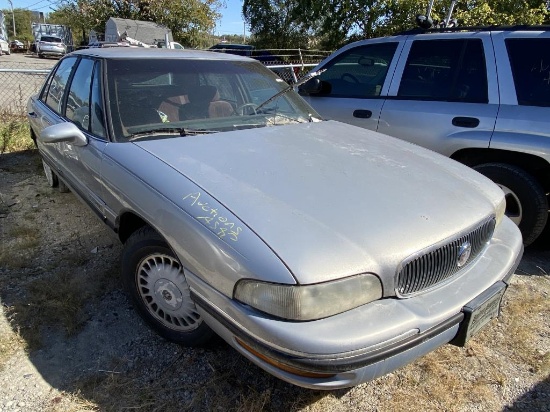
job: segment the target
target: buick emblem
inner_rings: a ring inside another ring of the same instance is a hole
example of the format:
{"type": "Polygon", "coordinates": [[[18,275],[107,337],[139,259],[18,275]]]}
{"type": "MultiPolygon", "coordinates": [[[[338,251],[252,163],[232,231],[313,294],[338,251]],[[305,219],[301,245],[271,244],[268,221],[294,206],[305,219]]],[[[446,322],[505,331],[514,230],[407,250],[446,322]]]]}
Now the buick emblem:
{"type": "Polygon", "coordinates": [[[457,265],[459,268],[465,265],[469,258],[471,254],[471,243],[467,241],[463,243],[462,244],[459,248],[457,259],[457,265]]]}

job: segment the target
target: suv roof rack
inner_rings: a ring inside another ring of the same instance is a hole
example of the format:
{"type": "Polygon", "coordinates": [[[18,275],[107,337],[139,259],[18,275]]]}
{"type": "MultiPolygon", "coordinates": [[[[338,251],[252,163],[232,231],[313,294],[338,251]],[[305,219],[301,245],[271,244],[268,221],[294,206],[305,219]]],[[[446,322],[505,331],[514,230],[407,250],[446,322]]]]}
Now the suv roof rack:
{"type": "Polygon", "coordinates": [[[489,26],[468,26],[448,27],[424,29],[418,27],[408,30],[396,33],[395,35],[410,35],[414,34],[437,33],[451,32],[472,31],[546,31],[550,30],[550,25],[518,25],[512,26],[493,25],[489,26]]]}

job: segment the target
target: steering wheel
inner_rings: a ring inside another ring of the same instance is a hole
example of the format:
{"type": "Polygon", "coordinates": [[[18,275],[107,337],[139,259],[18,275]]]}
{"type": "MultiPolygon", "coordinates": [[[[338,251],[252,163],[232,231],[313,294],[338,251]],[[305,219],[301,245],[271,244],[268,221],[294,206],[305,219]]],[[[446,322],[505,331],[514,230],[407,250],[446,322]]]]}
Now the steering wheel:
{"type": "Polygon", "coordinates": [[[350,73],[344,73],[341,75],[341,79],[344,80],[346,79],[344,78],[348,78],[352,80],[352,82],[356,83],[360,83],[358,79],[353,75],[350,73]]]}
{"type": "Polygon", "coordinates": [[[237,107],[236,112],[238,115],[242,116],[246,114],[257,114],[256,108],[257,110],[258,106],[258,105],[254,103],[246,103],[237,107]],[[246,112],[253,112],[251,113],[244,113],[246,112]]]}

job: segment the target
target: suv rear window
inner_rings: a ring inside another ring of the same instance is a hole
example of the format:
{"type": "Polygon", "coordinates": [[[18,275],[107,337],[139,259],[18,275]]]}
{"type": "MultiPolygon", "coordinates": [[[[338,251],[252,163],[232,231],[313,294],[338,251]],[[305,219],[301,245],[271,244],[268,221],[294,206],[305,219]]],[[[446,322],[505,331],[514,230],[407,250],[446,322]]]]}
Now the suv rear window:
{"type": "Polygon", "coordinates": [[[62,43],[62,41],[61,39],[57,37],[47,36],[42,36],[40,40],[41,41],[45,42],[58,43],[62,43]]]}
{"type": "Polygon", "coordinates": [[[550,107],[550,38],[542,38],[538,39],[526,38],[505,39],[510,62],[519,105],[538,106],[550,107]]]}

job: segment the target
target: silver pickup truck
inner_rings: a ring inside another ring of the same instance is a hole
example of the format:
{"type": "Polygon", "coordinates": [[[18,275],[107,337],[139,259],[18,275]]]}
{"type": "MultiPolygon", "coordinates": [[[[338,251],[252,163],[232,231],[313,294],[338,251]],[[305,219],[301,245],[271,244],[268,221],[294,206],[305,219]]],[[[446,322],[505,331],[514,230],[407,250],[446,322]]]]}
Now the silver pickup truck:
{"type": "Polygon", "coordinates": [[[544,230],[548,217],[548,194],[550,187],[550,27],[523,27],[509,28],[417,30],[395,36],[365,40],[349,44],[331,55],[312,70],[325,70],[321,75],[302,86],[300,93],[324,118],[338,120],[400,138],[441,153],[474,168],[497,183],[506,194],[507,208],[506,213],[520,228],[526,245],[531,244],[544,230]]]}

